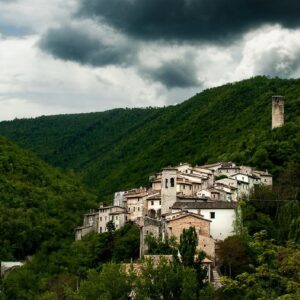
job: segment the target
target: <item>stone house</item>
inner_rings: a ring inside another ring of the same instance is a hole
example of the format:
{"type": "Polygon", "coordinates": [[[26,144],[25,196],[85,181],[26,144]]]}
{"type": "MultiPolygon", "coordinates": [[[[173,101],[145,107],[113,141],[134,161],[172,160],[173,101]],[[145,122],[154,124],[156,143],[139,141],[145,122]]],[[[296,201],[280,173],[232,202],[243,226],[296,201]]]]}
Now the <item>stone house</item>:
{"type": "Polygon", "coordinates": [[[166,218],[166,235],[169,237],[174,236],[179,243],[181,233],[182,234],[183,230],[191,227],[195,227],[198,239],[198,243],[197,250],[204,250],[209,257],[214,258],[215,256],[215,247],[214,241],[210,234],[210,225],[211,221],[206,219],[201,215],[197,213],[186,212],[182,212],[179,214],[171,215],[166,218]]]}
{"type": "MultiPolygon", "coordinates": [[[[192,166],[186,163],[173,167],[168,167],[151,177],[152,189],[141,188],[115,193],[113,205],[105,207],[103,205],[97,210],[84,215],[83,226],[76,229],[76,240],[92,231],[103,232],[107,231],[106,224],[110,221],[114,222],[116,229],[120,228],[128,221],[134,221],[141,229],[141,255],[147,250],[144,241],[145,236],[150,233],[163,238],[172,234],[179,236],[180,228],[191,225],[189,220],[193,219],[195,223],[209,221],[210,233],[211,237],[202,238],[203,245],[210,245],[207,239],[212,238],[216,241],[224,239],[233,233],[234,229],[233,225],[236,215],[237,202],[244,196],[248,197],[251,190],[257,184],[272,185],[272,175],[267,172],[259,171],[247,166],[238,166],[232,162],[199,166],[192,166]],[[215,180],[215,176],[226,175],[227,178],[215,180]]],[[[209,251],[212,255],[214,251],[209,251]]]]}
{"type": "Polygon", "coordinates": [[[264,185],[268,186],[272,186],[273,181],[272,183],[273,176],[270,174],[269,174],[267,170],[265,171],[254,170],[253,173],[254,175],[258,176],[261,180],[261,184],[264,185]]]}
{"type": "Polygon", "coordinates": [[[189,201],[191,202],[176,201],[172,207],[172,213],[177,213],[183,211],[185,211],[196,214],[201,215],[207,220],[211,220],[210,227],[210,233],[212,237],[216,240],[222,240],[234,233],[234,222],[236,218],[236,212],[237,204],[236,202],[214,201],[189,201]]]}
{"type": "Polygon", "coordinates": [[[75,233],[75,239],[80,240],[84,236],[92,231],[100,233],[106,232],[108,231],[106,226],[109,221],[112,221],[114,224],[116,229],[123,227],[128,220],[128,214],[126,208],[118,206],[108,206],[104,207],[101,203],[99,209],[96,211],[92,211],[84,215],[83,226],[76,228],[75,233]]]}

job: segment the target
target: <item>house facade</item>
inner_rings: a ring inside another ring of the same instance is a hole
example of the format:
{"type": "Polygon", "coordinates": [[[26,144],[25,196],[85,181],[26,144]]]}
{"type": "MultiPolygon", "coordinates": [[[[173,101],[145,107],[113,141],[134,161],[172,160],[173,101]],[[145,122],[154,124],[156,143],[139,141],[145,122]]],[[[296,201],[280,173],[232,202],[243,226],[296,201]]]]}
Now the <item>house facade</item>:
{"type": "Polygon", "coordinates": [[[80,239],[90,232],[95,231],[99,233],[107,231],[107,222],[114,222],[116,230],[129,221],[135,222],[140,227],[141,237],[140,252],[142,256],[148,250],[144,240],[148,233],[158,237],[165,238],[173,235],[178,239],[184,228],[195,227],[198,235],[199,247],[205,250],[210,257],[214,258],[214,243],[227,237],[234,233],[234,223],[236,216],[236,210],[239,200],[249,196],[252,190],[258,185],[272,186],[272,175],[267,172],[256,170],[248,166],[240,166],[230,162],[199,166],[192,166],[187,163],[180,164],[174,167],[163,168],[160,172],[151,177],[151,188],[140,188],[115,193],[112,206],[101,206],[95,211],[91,211],[84,215],[83,226],[76,228],[76,239],[80,239]]]}

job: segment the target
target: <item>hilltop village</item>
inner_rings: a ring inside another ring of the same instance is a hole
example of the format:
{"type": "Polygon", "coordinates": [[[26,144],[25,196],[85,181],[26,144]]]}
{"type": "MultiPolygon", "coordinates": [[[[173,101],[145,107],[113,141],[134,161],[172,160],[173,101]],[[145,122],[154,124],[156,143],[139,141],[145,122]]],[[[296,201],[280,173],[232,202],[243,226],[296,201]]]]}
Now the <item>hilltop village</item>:
{"type": "Polygon", "coordinates": [[[272,186],[272,175],[265,171],[260,171],[248,166],[239,166],[232,162],[221,163],[199,166],[192,166],[187,163],[182,163],[177,166],[164,168],[161,172],[150,177],[151,189],[139,188],[115,193],[113,203],[110,207],[100,204],[100,208],[84,215],[83,226],[76,229],[76,240],[80,239],[85,235],[92,231],[100,233],[108,231],[107,223],[112,221],[116,230],[120,228],[130,221],[136,223],[140,228],[141,237],[140,242],[140,257],[147,253],[147,247],[145,240],[146,234],[152,234],[156,237],[165,238],[175,236],[178,240],[184,228],[195,227],[198,237],[198,248],[204,250],[209,258],[214,260],[217,242],[224,239],[234,233],[234,222],[236,218],[236,209],[239,200],[248,198],[251,191],[256,185],[272,186]]]}
{"type": "MultiPolygon", "coordinates": [[[[144,238],[150,233],[157,238],[165,239],[174,235],[178,241],[183,230],[192,226],[195,227],[198,237],[198,249],[204,250],[214,265],[216,255],[215,255],[218,242],[233,234],[239,200],[248,198],[255,186],[262,185],[272,187],[272,175],[265,171],[257,170],[249,166],[239,166],[233,162],[219,162],[214,164],[198,166],[193,166],[187,163],[182,163],[174,167],[163,168],[161,172],[150,177],[151,188],[139,188],[115,193],[114,199],[111,206],[103,206],[102,203],[97,211],[92,211],[84,215],[83,226],[76,229],[76,239],[80,240],[83,236],[93,231],[100,233],[108,231],[107,222],[114,223],[115,230],[120,228],[130,221],[136,223],[140,228],[140,257],[147,253],[147,245],[144,238]]],[[[272,129],[284,126],[284,97],[276,95],[272,97],[272,129]]]]}

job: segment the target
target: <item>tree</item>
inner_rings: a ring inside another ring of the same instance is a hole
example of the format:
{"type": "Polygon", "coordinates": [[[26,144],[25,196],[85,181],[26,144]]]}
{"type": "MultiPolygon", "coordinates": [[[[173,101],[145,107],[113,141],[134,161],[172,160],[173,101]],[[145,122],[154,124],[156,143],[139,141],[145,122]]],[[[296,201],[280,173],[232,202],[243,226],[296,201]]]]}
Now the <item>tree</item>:
{"type": "Polygon", "coordinates": [[[247,248],[245,238],[242,236],[230,236],[223,241],[219,242],[219,248],[218,253],[220,258],[220,262],[223,264],[224,274],[229,276],[230,278],[235,276],[243,271],[247,270],[250,262],[250,252],[247,248]]]}
{"type": "Polygon", "coordinates": [[[198,242],[197,234],[195,228],[196,227],[191,227],[188,229],[183,229],[183,231],[181,235],[180,236],[180,241],[178,249],[181,257],[181,261],[184,266],[193,267],[195,259],[196,249],[198,242]]]}
{"type": "Polygon", "coordinates": [[[108,222],[107,221],[106,227],[109,233],[111,233],[115,231],[115,225],[113,221],[112,220],[108,222]]]}
{"type": "Polygon", "coordinates": [[[157,237],[159,238],[154,237],[152,233],[146,235],[145,240],[146,245],[147,243],[148,249],[148,254],[157,255],[172,255],[176,254],[177,250],[177,246],[176,239],[173,235],[169,238],[167,237],[163,240],[161,236],[157,237]]]}
{"type": "Polygon", "coordinates": [[[98,299],[113,300],[117,299],[122,300],[126,300],[131,290],[131,286],[128,280],[128,276],[125,271],[121,265],[112,263],[109,263],[104,265],[102,270],[99,274],[96,270],[91,270],[88,274],[87,279],[81,282],[79,291],[73,291],[69,290],[67,299],[98,299]]]}
{"type": "Polygon", "coordinates": [[[199,251],[197,258],[195,259],[197,253],[196,250],[198,243],[198,239],[195,227],[191,227],[188,229],[184,229],[180,237],[180,243],[178,249],[181,257],[180,258],[183,266],[192,268],[196,271],[197,279],[197,290],[202,289],[204,280],[207,276],[207,268],[203,265],[203,261],[207,254],[203,250],[199,251]]]}

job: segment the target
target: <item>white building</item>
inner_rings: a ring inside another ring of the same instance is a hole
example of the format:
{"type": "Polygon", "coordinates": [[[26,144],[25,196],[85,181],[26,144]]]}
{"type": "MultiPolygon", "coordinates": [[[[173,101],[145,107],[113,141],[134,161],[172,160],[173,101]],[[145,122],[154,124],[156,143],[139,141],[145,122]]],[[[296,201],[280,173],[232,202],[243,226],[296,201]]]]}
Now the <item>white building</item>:
{"type": "Polygon", "coordinates": [[[234,234],[234,222],[236,218],[236,212],[237,204],[236,202],[214,201],[205,202],[196,200],[195,202],[186,202],[178,201],[173,205],[172,209],[172,213],[180,212],[185,210],[189,212],[202,215],[206,219],[211,221],[210,230],[211,236],[216,240],[222,240],[229,236],[234,234]]]}
{"type": "Polygon", "coordinates": [[[84,215],[84,219],[83,226],[76,229],[76,238],[79,239],[86,234],[92,231],[101,232],[107,232],[106,224],[110,221],[114,222],[116,229],[120,228],[128,221],[132,221],[143,228],[144,221],[147,220],[149,228],[141,231],[146,234],[150,229],[157,233],[161,231],[161,228],[154,228],[158,224],[167,219],[170,214],[182,212],[182,210],[187,210],[192,213],[201,214],[205,218],[211,221],[211,235],[216,239],[223,239],[233,233],[233,222],[235,218],[235,209],[239,200],[250,195],[251,190],[257,185],[261,185],[272,186],[272,175],[267,172],[255,170],[251,167],[245,166],[239,166],[232,162],[225,163],[221,162],[219,163],[201,166],[192,166],[188,163],[180,164],[175,167],[168,167],[151,177],[152,189],[141,188],[115,193],[113,205],[106,207],[102,206],[97,210],[84,215]],[[220,176],[225,178],[216,180],[220,176]]]}

